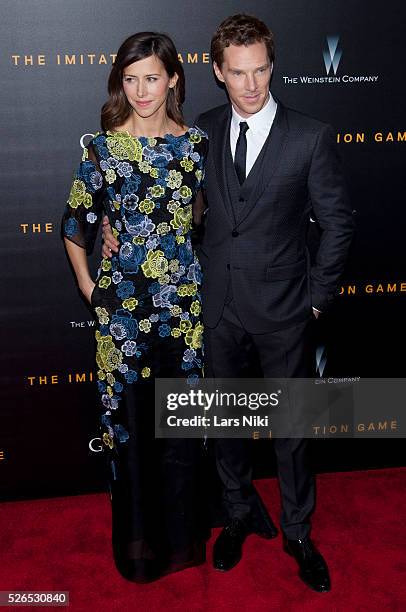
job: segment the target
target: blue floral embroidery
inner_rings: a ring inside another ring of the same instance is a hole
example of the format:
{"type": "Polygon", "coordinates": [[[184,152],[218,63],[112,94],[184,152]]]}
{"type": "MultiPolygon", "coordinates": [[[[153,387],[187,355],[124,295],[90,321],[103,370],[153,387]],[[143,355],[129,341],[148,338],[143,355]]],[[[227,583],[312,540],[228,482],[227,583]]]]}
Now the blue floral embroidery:
{"type": "Polygon", "coordinates": [[[64,228],[65,234],[67,237],[71,237],[77,233],[78,229],[78,223],[76,219],[72,217],[65,221],[64,228]]]}
{"type": "Polygon", "coordinates": [[[124,299],[125,299],[135,294],[135,287],[133,282],[131,281],[122,281],[118,286],[116,290],[116,293],[119,298],[124,299]]]}

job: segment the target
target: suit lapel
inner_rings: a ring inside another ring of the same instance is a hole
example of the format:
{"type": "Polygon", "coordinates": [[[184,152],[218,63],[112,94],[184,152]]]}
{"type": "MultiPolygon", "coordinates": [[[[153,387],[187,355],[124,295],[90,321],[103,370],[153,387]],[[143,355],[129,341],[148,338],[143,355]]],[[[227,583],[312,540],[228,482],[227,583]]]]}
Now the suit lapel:
{"type": "Polygon", "coordinates": [[[232,204],[231,202],[227,183],[226,162],[229,145],[231,116],[231,108],[229,104],[217,118],[215,129],[211,136],[211,143],[213,154],[213,158],[217,180],[219,185],[221,197],[224,204],[230,225],[234,226],[235,222],[232,204]]]}
{"type": "Polygon", "coordinates": [[[286,112],[282,104],[278,100],[278,107],[274,121],[267,139],[252,169],[242,187],[241,196],[246,198],[246,203],[238,219],[238,224],[240,224],[245,220],[272,179],[274,173],[281,161],[288,134],[288,125],[286,116],[286,112]]]}

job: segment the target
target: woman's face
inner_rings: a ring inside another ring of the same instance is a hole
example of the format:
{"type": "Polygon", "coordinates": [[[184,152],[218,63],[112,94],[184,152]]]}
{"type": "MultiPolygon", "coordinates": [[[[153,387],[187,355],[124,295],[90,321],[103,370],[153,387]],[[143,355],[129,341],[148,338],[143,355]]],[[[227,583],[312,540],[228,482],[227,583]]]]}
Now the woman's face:
{"type": "Polygon", "coordinates": [[[175,86],[178,77],[176,74],[170,79],[161,60],[157,56],[154,55],[135,62],[124,68],[123,73],[123,88],[128,101],[131,106],[138,115],[143,118],[149,118],[159,111],[165,104],[169,89],[175,86]]]}

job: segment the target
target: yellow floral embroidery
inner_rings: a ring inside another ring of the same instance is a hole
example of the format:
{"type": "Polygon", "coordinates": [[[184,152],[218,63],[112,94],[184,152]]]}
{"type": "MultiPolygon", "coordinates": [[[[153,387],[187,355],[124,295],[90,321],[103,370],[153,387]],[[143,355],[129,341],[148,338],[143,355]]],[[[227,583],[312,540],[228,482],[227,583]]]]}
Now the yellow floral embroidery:
{"type": "Polygon", "coordinates": [[[99,281],[99,284],[98,282],[99,287],[103,289],[107,289],[110,286],[111,282],[111,278],[107,276],[103,276],[99,281]]]}
{"type": "Polygon", "coordinates": [[[146,260],[141,266],[145,276],[148,278],[158,278],[167,272],[168,268],[168,261],[161,250],[153,251],[148,251],[146,260]]]}
{"type": "Polygon", "coordinates": [[[171,226],[175,229],[182,229],[182,234],[186,234],[191,228],[192,224],[192,209],[191,205],[185,206],[187,207],[177,209],[174,214],[174,218],[170,222],[171,226]]]}
{"type": "Polygon", "coordinates": [[[186,333],[192,327],[192,323],[188,320],[181,320],[179,326],[180,329],[182,333],[186,333]]]}
{"type": "Polygon", "coordinates": [[[115,181],[117,177],[116,178],[116,174],[114,170],[110,168],[108,168],[105,173],[105,177],[106,181],[110,184],[113,184],[115,181]]]}
{"type": "Polygon", "coordinates": [[[106,139],[106,144],[109,151],[112,156],[119,160],[127,160],[140,162],[142,159],[142,145],[138,139],[124,132],[108,132],[108,136],[106,139]]]}
{"type": "Polygon", "coordinates": [[[86,193],[86,188],[85,184],[82,180],[76,179],[73,182],[68,200],[70,207],[75,209],[82,204],[86,193]]]}
{"type": "Polygon", "coordinates": [[[97,346],[96,360],[98,367],[106,372],[110,372],[118,368],[122,362],[122,353],[114,345],[111,334],[103,337],[97,329],[95,336],[96,336],[97,346]]]}
{"type": "Polygon", "coordinates": [[[103,443],[111,449],[114,447],[114,442],[111,436],[106,432],[104,432],[103,435],[103,443]]]}
{"type": "MultiPolygon", "coordinates": [[[[182,184],[183,178],[182,173],[173,169],[171,170],[170,170],[168,175],[165,179],[170,189],[178,189],[182,184]]],[[[168,208],[169,210],[169,205],[168,208]]]]}
{"type": "Polygon", "coordinates": [[[195,301],[191,304],[190,311],[193,315],[197,316],[200,314],[201,310],[201,306],[199,302],[197,301],[195,301]]]}
{"type": "Polygon", "coordinates": [[[190,198],[192,195],[192,190],[187,186],[185,185],[181,187],[179,191],[180,195],[183,199],[190,198]]]}
{"type": "Polygon", "coordinates": [[[191,160],[187,158],[183,158],[180,164],[184,169],[186,172],[190,172],[193,170],[194,166],[194,162],[191,160]]]}
{"type": "Polygon", "coordinates": [[[199,322],[195,327],[187,332],[185,338],[185,343],[192,348],[195,349],[201,348],[202,344],[203,325],[199,322]]]}
{"type": "Polygon", "coordinates": [[[149,190],[152,197],[157,198],[162,197],[165,193],[165,189],[163,186],[159,185],[155,185],[151,187],[150,186],[149,190]]]}
{"type": "Polygon", "coordinates": [[[148,214],[152,213],[153,209],[155,208],[155,204],[152,200],[148,199],[144,199],[146,200],[141,201],[139,205],[139,211],[143,213],[148,214]]]}
{"type": "Polygon", "coordinates": [[[157,279],[159,284],[162,285],[169,284],[170,280],[170,276],[168,274],[164,274],[157,279]]]}
{"type": "Polygon", "coordinates": [[[151,369],[148,367],[144,367],[141,372],[142,377],[145,378],[149,377],[151,373],[151,369]]]}
{"type": "Polygon", "coordinates": [[[151,165],[147,162],[143,160],[144,161],[140,161],[138,165],[139,169],[142,173],[147,174],[149,173],[151,169],[151,165]]]}
{"type": "Polygon", "coordinates": [[[178,271],[179,269],[179,260],[175,259],[174,259],[169,262],[169,271],[173,273],[178,271]]]}
{"type": "Polygon", "coordinates": [[[170,309],[172,316],[176,317],[180,316],[181,313],[182,315],[182,310],[180,306],[176,305],[172,305],[170,309]]]}
{"type": "Polygon", "coordinates": [[[105,308],[101,307],[96,307],[95,310],[96,314],[98,317],[99,322],[101,325],[105,325],[109,323],[109,319],[108,312],[105,308]]]}
{"type": "Polygon", "coordinates": [[[183,297],[188,296],[192,296],[196,294],[197,292],[197,285],[196,283],[192,283],[190,284],[185,284],[181,285],[177,288],[177,292],[179,296],[183,297]]]}
{"type": "Polygon", "coordinates": [[[156,230],[159,235],[163,235],[167,234],[170,230],[168,223],[164,222],[160,222],[162,223],[159,223],[156,229],[156,230]]]}
{"type": "Polygon", "coordinates": [[[139,323],[139,330],[145,333],[149,333],[149,332],[151,329],[151,322],[147,319],[141,319],[139,323]]]}
{"type": "Polygon", "coordinates": [[[92,197],[90,193],[86,193],[83,200],[83,203],[86,209],[92,207],[93,203],[92,197]]]}
{"type": "Polygon", "coordinates": [[[138,301],[137,299],[132,297],[133,298],[128,298],[124,300],[123,300],[122,304],[123,308],[130,310],[128,311],[133,311],[136,307],[138,305],[138,301]]]}

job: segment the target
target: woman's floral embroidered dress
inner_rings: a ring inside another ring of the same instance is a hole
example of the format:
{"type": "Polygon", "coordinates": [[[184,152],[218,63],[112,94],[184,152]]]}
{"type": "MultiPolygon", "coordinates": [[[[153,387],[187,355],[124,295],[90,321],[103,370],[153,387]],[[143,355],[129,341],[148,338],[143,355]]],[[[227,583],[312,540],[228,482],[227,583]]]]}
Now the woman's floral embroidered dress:
{"type": "Polygon", "coordinates": [[[97,377],[102,409],[101,420],[103,447],[109,458],[113,508],[113,542],[120,571],[130,579],[143,581],[193,562],[193,553],[174,551],[176,544],[165,541],[165,554],[151,540],[154,520],[162,521],[156,504],[166,504],[176,492],[156,492],[157,481],[152,488],[145,479],[162,477],[163,490],[171,481],[181,499],[172,517],[176,524],[179,513],[195,512],[193,505],[196,499],[190,479],[194,469],[196,441],[178,441],[175,445],[154,439],[153,378],[158,377],[182,377],[193,379],[200,377],[202,369],[202,333],[200,293],[201,270],[191,243],[192,204],[201,186],[207,147],[207,136],[195,126],[181,136],[166,135],[162,138],[136,138],[125,132],[107,132],[96,135],[84,151],[83,158],[74,178],[63,220],[63,235],[91,253],[102,216],[107,213],[114,234],[120,244],[118,253],[102,260],[91,299],[97,318],[97,377]],[[187,475],[163,475],[161,463],[183,461],[187,475]]]}

